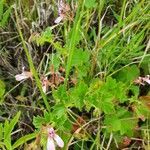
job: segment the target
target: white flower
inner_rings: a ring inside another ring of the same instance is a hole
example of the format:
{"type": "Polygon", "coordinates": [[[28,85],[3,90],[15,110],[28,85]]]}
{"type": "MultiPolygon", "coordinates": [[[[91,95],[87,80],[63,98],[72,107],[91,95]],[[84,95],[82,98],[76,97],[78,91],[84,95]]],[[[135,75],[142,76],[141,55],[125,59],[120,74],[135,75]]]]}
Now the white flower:
{"type": "Polygon", "coordinates": [[[31,78],[32,80],[32,73],[28,71],[24,71],[20,74],[17,74],[15,77],[15,78],[17,81],[21,81],[25,79],[31,78]]]}
{"type": "Polygon", "coordinates": [[[58,0],[58,16],[55,20],[54,23],[58,24],[63,20],[66,18],[67,18],[68,14],[68,13],[70,10],[70,6],[64,2],[62,1],[64,0],[58,0]]]}
{"type": "Polygon", "coordinates": [[[150,75],[147,75],[144,79],[143,77],[143,81],[148,82],[146,83],[150,84],[150,75]]]}
{"type": "Polygon", "coordinates": [[[52,127],[51,127],[47,129],[48,134],[47,145],[47,150],[55,150],[55,141],[57,145],[61,148],[65,147],[64,146],[64,143],[62,139],[57,135],[52,127]]]}
{"type": "Polygon", "coordinates": [[[134,80],[134,83],[142,85],[145,85],[145,83],[150,84],[150,75],[148,75],[144,77],[138,77],[138,79],[134,80]]]}
{"type": "Polygon", "coordinates": [[[42,80],[42,88],[44,93],[46,93],[48,89],[49,83],[47,76],[46,78],[45,76],[42,80]]]}
{"type": "Polygon", "coordinates": [[[65,18],[63,17],[65,16],[62,15],[58,16],[54,22],[54,23],[58,24],[65,18]]]}
{"type": "Polygon", "coordinates": [[[63,10],[65,7],[65,5],[63,1],[61,0],[59,1],[58,2],[58,12],[59,16],[55,19],[54,23],[58,24],[64,19],[64,15],[63,10]]]}

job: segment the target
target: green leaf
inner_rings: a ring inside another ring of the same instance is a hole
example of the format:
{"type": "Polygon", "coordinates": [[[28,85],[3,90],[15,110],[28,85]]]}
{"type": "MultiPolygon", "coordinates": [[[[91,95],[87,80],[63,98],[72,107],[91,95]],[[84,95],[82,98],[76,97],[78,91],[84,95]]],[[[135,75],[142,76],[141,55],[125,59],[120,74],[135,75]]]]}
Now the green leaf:
{"type": "Polygon", "coordinates": [[[35,127],[36,128],[40,128],[41,127],[44,122],[45,124],[45,119],[44,118],[40,116],[36,116],[36,118],[34,115],[33,120],[33,124],[35,127]]]}
{"type": "Polygon", "coordinates": [[[8,21],[8,19],[10,15],[12,8],[10,6],[5,12],[3,15],[3,17],[0,23],[0,26],[4,27],[8,21]]]}
{"type": "Polygon", "coordinates": [[[56,127],[57,128],[63,130],[67,127],[64,126],[66,122],[68,119],[67,120],[67,115],[66,114],[64,115],[63,116],[59,118],[56,116],[54,117],[53,122],[53,123],[56,127]]]}
{"type": "Polygon", "coordinates": [[[36,137],[37,133],[33,133],[26,135],[20,138],[13,144],[12,148],[15,149],[21,145],[22,145],[28,141],[34,139],[36,137]]]}
{"type": "Polygon", "coordinates": [[[134,129],[137,125],[138,119],[134,117],[133,117],[132,113],[127,110],[125,109],[127,108],[118,108],[117,110],[117,114],[116,114],[119,119],[120,117],[121,125],[120,134],[123,135],[125,134],[129,136],[132,136],[133,134],[134,129]]]}
{"type": "Polygon", "coordinates": [[[137,125],[137,120],[133,120],[132,118],[128,118],[126,119],[122,119],[121,122],[121,127],[120,134],[123,135],[125,134],[129,136],[133,136],[133,133],[134,129],[137,125]]]}
{"type": "Polygon", "coordinates": [[[0,141],[0,146],[1,150],[6,150],[4,143],[1,143],[0,141]]]}
{"type": "Polygon", "coordinates": [[[70,98],[71,100],[70,101],[74,103],[77,108],[82,109],[82,108],[84,105],[84,101],[85,95],[88,89],[88,86],[82,81],[81,81],[75,86],[77,87],[72,88],[70,91],[70,98]]]}
{"type": "Polygon", "coordinates": [[[44,122],[41,124],[48,123],[53,120],[53,117],[51,112],[44,111],[44,116],[45,122],[44,122]]]}
{"type": "Polygon", "coordinates": [[[53,118],[52,113],[50,113],[46,111],[44,111],[44,116],[43,117],[39,116],[34,117],[36,116],[34,116],[33,119],[33,124],[36,128],[40,129],[38,128],[41,128],[42,125],[48,123],[52,122],[53,118]]]}
{"type": "Polygon", "coordinates": [[[54,90],[53,92],[53,96],[56,101],[56,103],[63,102],[67,103],[69,99],[68,94],[64,85],[60,85],[57,90],[54,90]]]}
{"type": "Polygon", "coordinates": [[[52,38],[52,29],[49,27],[47,27],[44,32],[41,33],[41,36],[35,38],[37,45],[44,45],[46,41],[47,42],[50,42],[52,38]]]}
{"type": "Polygon", "coordinates": [[[112,10],[114,18],[115,17],[118,22],[119,22],[120,16],[113,10],[112,10]]]}
{"type": "Polygon", "coordinates": [[[6,129],[9,128],[9,124],[8,120],[5,120],[4,125],[4,131],[8,130],[6,129]]]}
{"type": "Polygon", "coordinates": [[[114,104],[111,102],[102,101],[101,104],[101,106],[102,112],[103,110],[105,114],[111,114],[115,112],[114,104]]]}
{"type": "Polygon", "coordinates": [[[45,39],[50,39],[52,35],[52,31],[50,27],[47,27],[44,32],[43,31],[41,37],[45,39]]]}
{"type": "Polygon", "coordinates": [[[0,82],[0,100],[2,98],[5,92],[5,85],[3,81],[1,79],[0,82]]]}
{"type": "Polygon", "coordinates": [[[144,121],[145,121],[146,118],[150,117],[150,111],[148,105],[147,107],[145,103],[144,105],[144,101],[141,100],[141,102],[135,104],[134,106],[134,110],[137,117],[144,121]]]}
{"type": "Polygon", "coordinates": [[[83,79],[82,78],[87,76],[88,71],[89,67],[85,65],[84,66],[80,66],[76,69],[77,71],[76,70],[77,74],[77,76],[79,79],[83,79]]]}
{"type": "Polygon", "coordinates": [[[133,79],[135,79],[139,76],[140,72],[138,67],[135,65],[131,66],[129,66],[123,69],[119,72],[117,74],[116,79],[123,82],[124,83],[129,84],[135,80],[133,79]]]}
{"type": "Polygon", "coordinates": [[[139,95],[139,89],[140,91],[139,86],[133,85],[131,85],[129,89],[132,93],[132,95],[136,97],[137,99],[139,95]]]}
{"type": "MultiPolygon", "coordinates": [[[[116,90],[114,90],[114,94],[116,99],[121,103],[125,103],[123,102],[128,101],[128,99],[126,94],[127,90],[126,92],[126,88],[125,84],[121,83],[123,82],[118,82],[117,85],[116,90]]],[[[113,94],[113,93],[112,92],[112,94],[113,94]]]]}
{"type": "Polygon", "coordinates": [[[122,107],[118,107],[116,110],[117,113],[116,114],[117,117],[120,118],[126,118],[131,117],[131,113],[125,108],[122,107]]]}
{"type": "Polygon", "coordinates": [[[51,65],[55,66],[54,67],[54,71],[58,71],[61,61],[60,63],[60,55],[57,54],[59,53],[56,53],[51,55],[53,56],[50,58],[52,58],[50,66],[51,65]]]}
{"type": "MultiPolygon", "coordinates": [[[[62,117],[62,119],[66,120],[62,123],[64,124],[60,126],[60,123],[59,125],[59,129],[63,131],[67,131],[69,134],[72,129],[72,123],[67,117],[67,115],[65,119],[62,117]]],[[[64,133],[63,135],[65,135],[64,133]]]]}
{"type": "Polygon", "coordinates": [[[90,51],[86,50],[85,49],[82,53],[82,59],[83,63],[87,63],[89,61],[90,55],[90,51]]]}
{"type": "Polygon", "coordinates": [[[3,13],[3,10],[4,0],[1,0],[0,3],[0,21],[1,21],[3,13]]]}
{"type": "Polygon", "coordinates": [[[107,77],[106,82],[104,88],[110,91],[110,93],[112,89],[113,90],[117,88],[117,84],[116,80],[110,77],[107,77]]]}
{"type": "Polygon", "coordinates": [[[92,80],[90,84],[90,86],[88,90],[88,91],[92,93],[103,87],[104,83],[104,82],[99,79],[99,78],[96,78],[92,79],[92,80]]]}
{"type": "Polygon", "coordinates": [[[96,7],[97,3],[96,4],[96,0],[85,0],[85,7],[90,8],[96,7]]]}
{"type": "Polygon", "coordinates": [[[118,82],[114,79],[110,77],[108,77],[105,84],[104,85],[103,90],[102,88],[103,94],[104,96],[106,92],[107,94],[108,92],[107,96],[108,94],[113,98],[111,99],[115,99],[117,100],[121,103],[122,103],[128,100],[126,94],[127,91],[125,89],[126,87],[124,83],[120,82],[118,82]]]}
{"type": "Polygon", "coordinates": [[[87,50],[83,51],[82,49],[76,49],[74,52],[71,62],[72,64],[72,66],[82,66],[84,62],[85,63],[89,61],[90,54],[87,50]]]}
{"type": "Polygon", "coordinates": [[[65,115],[66,115],[66,110],[64,105],[62,104],[57,104],[59,105],[55,105],[53,108],[53,110],[54,108],[53,113],[58,119],[65,115]]]}
{"type": "Polygon", "coordinates": [[[105,123],[107,127],[107,131],[109,132],[116,131],[120,131],[121,127],[121,122],[115,115],[113,116],[108,115],[108,117],[107,115],[104,121],[104,123],[105,123]]]}
{"type": "Polygon", "coordinates": [[[20,110],[16,115],[10,122],[9,124],[6,120],[7,123],[5,123],[4,134],[4,139],[8,139],[10,137],[11,133],[14,128],[14,127],[18,121],[21,113],[20,110]]]}
{"type": "Polygon", "coordinates": [[[11,144],[11,139],[4,139],[5,147],[6,145],[7,150],[13,150],[11,144]]]}
{"type": "Polygon", "coordinates": [[[104,124],[107,126],[106,131],[110,132],[115,131],[113,132],[120,131],[118,132],[122,135],[126,135],[131,136],[133,135],[134,128],[136,127],[138,120],[139,119],[135,119],[132,117],[132,113],[127,110],[126,109],[126,108],[119,107],[116,109],[116,113],[108,115],[106,115],[104,120],[104,124]]]}
{"type": "Polygon", "coordinates": [[[2,141],[3,135],[3,125],[4,124],[0,123],[0,141],[2,141]]]}

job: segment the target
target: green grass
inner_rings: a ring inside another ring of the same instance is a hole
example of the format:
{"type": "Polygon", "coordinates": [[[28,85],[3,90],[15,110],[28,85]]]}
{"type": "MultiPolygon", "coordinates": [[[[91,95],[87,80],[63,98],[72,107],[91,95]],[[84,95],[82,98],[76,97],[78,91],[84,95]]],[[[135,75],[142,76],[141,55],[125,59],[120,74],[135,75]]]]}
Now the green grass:
{"type": "Polygon", "coordinates": [[[150,22],[149,15],[150,2],[147,0],[114,1],[110,0],[80,0],[76,1],[68,0],[63,7],[63,13],[64,17],[59,24],[53,23],[58,16],[58,3],[55,1],[20,1],[22,0],[8,2],[2,0],[0,3],[0,105],[0,149],[6,150],[15,149],[45,149],[48,136],[47,129],[50,125],[55,128],[58,134],[63,140],[65,144],[62,149],[86,150],[113,150],[126,148],[135,149],[141,148],[148,150],[150,147],[149,141],[150,137],[149,125],[150,117],[149,113],[150,109],[149,105],[150,99],[150,85],[144,81],[145,85],[138,85],[133,82],[140,77],[145,77],[150,74],[150,55],[149,50],[150,46],[149,33],[150,22]],[[32,71],[33,79],[29,79],[17,82],[14,75],[21,74],[22,67],[25,67],[25,71],[32,71]],[[45,94],[43,90],[44,82],[48,88],[45,94]],[[42,81],[44,77],[48,77],[46,81],[42,81]],[[8,133],[6,138],[4,136],[8,133]]]}

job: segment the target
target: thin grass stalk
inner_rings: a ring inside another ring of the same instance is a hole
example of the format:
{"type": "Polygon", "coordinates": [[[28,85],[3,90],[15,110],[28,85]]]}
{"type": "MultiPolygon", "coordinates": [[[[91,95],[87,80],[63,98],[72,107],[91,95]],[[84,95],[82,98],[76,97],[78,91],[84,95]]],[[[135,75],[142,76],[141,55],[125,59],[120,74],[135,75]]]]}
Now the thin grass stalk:
{"type": "Polygon", "coordinates": [[[78,9],[77,12],[75,19],[74,25],[72,31],[71,35],[71,39],[70,39],[68,47],[67,47],[69,52],[67,62],[66,72],[65,81],[65,85],[67,88],[67,82],[69,74],[71,68],[72,58],[75,50],[76,40],[79,32],[81,20],[83,13],[84,0],[82,1],[80,1],[79,4],[80,4],[78,9]]]}
{"type": "Polygon", "coordinates": [[[41,82],[38,76],[38,74],[33,63],[32,57],[31,56],[26,45],[25,41],[23,37],[23,35],[21,31],[20,26],[18,22],[19,18],[18,20],[18,16],[17,11],[15,6],[15,13],[17,28],[19,35],[20,36],[23,47],[24,50],[27,57],[27,58],[31,72],[32,72],[33,76],[35,79],[36,84],[39,89],[40,93],[42,97],[47,110],[50,111],[50,106],[47,100],[47,98],[44,92],[43,93],[41,82]]]}
{"type": "Polygon", "coordinates": [[[109,150],[111,142],[112,142],[113,137],[113,133],[111,133],[110,136],[107,146],[106,150],[109,150]]]}

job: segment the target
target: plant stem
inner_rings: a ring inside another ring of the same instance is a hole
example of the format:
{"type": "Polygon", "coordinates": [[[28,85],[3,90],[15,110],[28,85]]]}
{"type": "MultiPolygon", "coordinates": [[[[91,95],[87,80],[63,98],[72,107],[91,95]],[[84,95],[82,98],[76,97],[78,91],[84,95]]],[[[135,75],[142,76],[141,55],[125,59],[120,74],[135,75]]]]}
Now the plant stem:
{"type": "Polygon", "coordinates": [[[67,61],[66,72],[65,81],[65,85],[67,88],[67,82],[69,74],[71,67],[72,59],[75,49],[77,37],[80,31],[80,24],[83,13],[82,10],[83,10],[84,2],[80,1],[79,4],[80,4],[78,9],[77,12],[74,23],[71,33],[71,36],[69,41],[68,39],[69,43],[67,43],[67,47],[69,52],[67,61]]]}
{"type": "Polygon", "coordinates": [[[31,71],[35,79],[36,84],[39,89],[39,90],[44,101],[44,103],[46,107],[47,110],[50,111],[50,106],[47,100],[47,98],[44,92],[43,93],[41,82],[38,76],[38,74],[34,66],[32,58],[29,52],[24,39],[23,36],[22,32],[20,28],[20,26],[18,22],[18,16],[16,8],[15,7],[15,12],[17,27],[18,32],[22,42],[23,48],[27,57],[27,58],[29,65],[31,71]]]}

